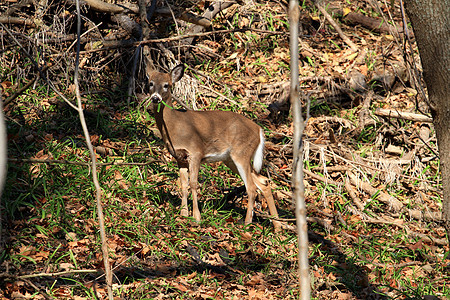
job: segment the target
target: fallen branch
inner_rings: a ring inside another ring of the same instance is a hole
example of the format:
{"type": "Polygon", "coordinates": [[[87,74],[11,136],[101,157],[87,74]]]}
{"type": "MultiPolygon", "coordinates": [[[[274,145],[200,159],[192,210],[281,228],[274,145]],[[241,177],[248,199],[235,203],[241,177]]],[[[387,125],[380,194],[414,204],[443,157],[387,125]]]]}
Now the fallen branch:
{"type": "Polygon", "coordinates": [[[395,26],[388,23],[381,19],[369,17],[359,13],[351,12],[345,14],[342,9],[333,10],[333,13],[339,16],[341,16],[344,21],[347,21],[352,24],[359,24],[368,29],[374,32],[379,33],[390,33],[394,35],[398,35],[403,33],[403,29],[402,26],[395,26]]]}
{"type": "MultiPolygon", "coordinates": [[[[209,28],[212,24],[210,20],[204,17],[199,16],[189,12],[183,12],[181,13],[175,13],[175,17],[183,21],[201,26],[205,28],[209,28]]],[[[171,12],[169,7],[164,7],[156,9],[155,13],[158,14],[168,16],[172,16],[171,12]]]]}
{"type": "Polygon", "coordinates": [[[321,181],[327,184],[330,184],[338,186],[342,185],[343,184],[326,178],[321,176],[317,175],[314,173],[306,169],[303,169],[303,172],[314,179],[321,181]]]}
{"type": "Polygon", "coordinates": [[[0,16],[0,23],[5,24],[25,25],[28,26],[33,27],[37,26],[36,25],[33,21],[29,19],[25,19],[17,17],[6,17],[0,16]]]}
{"type": "Polygon", "coordinates": [[[379,218],[370,218],[370,217],[366,220],[364,220],[364,222],[376,224],[383,224],[391,226],[396,226],[405,230],[409,237],[412,238],[417,238],[421,239],[425,242],[430,243],[437,245],[442,246],[448,245],[448,240],[445,238],[435,238],[430,236],[426,234],[416,232],[411,230],[406,226],[402,224],[379,218]]]}
{"type": "Polygon", "coordinates": [[[24,279],[22,280],[31,286],[46,299],[49,300],[57,299],[52,296],[46,293],[46,291],[42,288],[35,285],[34,283],[27,279],[24,279]]]}
{"type": "Polygon", "coordinates": [[[364,100],[360,111],[358,116],[359,118],[358,126],[356,128],[357,133],[361,133],[366,127],[372,125],[372,126],[376,125],[376,121],[371,117],[371,113],[369,109],[374,95],[374,93],[371,89],[369,92],[365,94],[364,100]]]}
{"type": "Polygon", "coordinates": [[[317,1],[313,1],[319,10],[325,17],[329,23],[333,26],[343,41],[354,51],[358,51],[358,47],[346,36],[340,27],[334,20],[332,16],[328,13],[322,5],[321,1],[319,0],[315,0],[317,1]]]}
{"type": "Polygon", "coordinates": [[[396,199],[392,196],[385,192],[375,188],[369,183],[361,180],[362,179],[357,178],[352,172],[347,172],[348,175],[352,184],[360,188],[365,192],[369,194],[371,197],[376,195],[377,194],[379,195],[375,198],[377,199],[381,202],[385,204],[395,212],[396,212],[400,211],[403,207],[403,203],[396,199]]]}
{"type": "MultiPolygon", "coordinates": [[[[366,158],[358,157],[362,161],[367,162],[367,163],[358,162],[353,159],[353,154],[355,153],[349,151],[344,148],[339,148],[334,147],[333,149],[334,153],[327,148],[321,145],[314,144],[310,142],[305,141],[305,143],[309,143],[310,150],[318,152],[323,150],[324,151],[331,155],[335,158],[340,160],[347,164],[360,166],[365,169],[373,170],[378,172],[382,172],[386,173],[388,171],[375,167],[374,167],[366,163],[377,164],[381,160],[374,161],[376,160],[371,160],[366,158]]],[[[431,183],[435,183],[435,181],[407,175],[403,174],[396,174],[400,177],[423,182],[431,183]]],[[[398,163],[403,163],[400,159],[398,163]]]]}
{"type": "MultiPolygon", "coordinates": [[[[130,12],[134,14],[139,14],[139,6],[132,3],[124,3],[120,4],[108,3],[101,0],[85,0],[85,3],[89,5],[91,9],[100,12],[114,14],[121,14],[125,13],[130,12]]],[[[192,13],[188,12],[182,12],[180,13],[176,13],[175,15],[178,19],[201,26],[202,27],[207,28],[211,26],[211,21],[204,17],[198,16],[192,13]]],[[[155,11],[156,14],[160,14],[166,16],[171,16],[170,7],[163,7],[161,8],[157,8],[155,11]]]]}
{"type": "Polygon", "coordinates": [[[432,118],[421,114],[418,114],[406,112],[402,112],[395,110],[378,108],[374,113],[376,115],[386,117],[391,117],[396,118],[413,121],[414,122],[421,122],[432,123],[432,118]]]}
{"type": "MultiPolygon", "coordinates": [[[[210,4],[209,6],[203,14],[202,17],[208,20],[212,20],[219,12],[225,9],[235,3],[237,2],[232,1],[223,1],[217,0],[210,4]]],[[[204,26],[194,25],[188,29],[189,36],[184,39],[186,40],[182,43],[186,45],[191,45],[193,41],[196,34],[202,33],[205,29],[205,27],[204,26]]]]}

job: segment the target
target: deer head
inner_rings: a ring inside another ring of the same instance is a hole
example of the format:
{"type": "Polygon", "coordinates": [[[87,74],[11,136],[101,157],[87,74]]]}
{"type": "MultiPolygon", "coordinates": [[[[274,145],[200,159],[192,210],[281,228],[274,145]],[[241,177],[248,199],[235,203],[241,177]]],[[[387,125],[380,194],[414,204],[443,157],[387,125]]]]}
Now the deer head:
{"type": "Polygon", "coordinates": [[[151,95],[150,98],[153,103],[169,102],[171,98],[171,91],[173,84],[180,80],[184,74],[184,65],[178,65],[172,69],[170,73],[162,73],[155,71],[151,71],[149,75],[149,87],[151,95]]]}

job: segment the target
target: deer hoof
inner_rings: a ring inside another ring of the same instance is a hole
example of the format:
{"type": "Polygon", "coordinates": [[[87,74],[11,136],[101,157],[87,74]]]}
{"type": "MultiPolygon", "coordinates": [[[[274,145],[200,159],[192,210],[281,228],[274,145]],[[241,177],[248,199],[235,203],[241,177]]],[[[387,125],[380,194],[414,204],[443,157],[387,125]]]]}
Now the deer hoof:
{"type": "Polygon", "coordinates": [[[195,212],[194,211],[193,216],[196,221],[196,222],[200,222],[201,220],[201,214],[199,212],[195,212]]]}
{"type": "Polygon", "coordinates": [[[281,223],[277,221],[273,221],[274,231],[275,233],[279,233],[282,232],[282,225],[281,223]]]}
{"type": "Polygon", "coordinates": [[[182,208],[181,211],[181,216],[186,217],[190,216],[189,215],[188,209],[186,208],[182,208]]]}

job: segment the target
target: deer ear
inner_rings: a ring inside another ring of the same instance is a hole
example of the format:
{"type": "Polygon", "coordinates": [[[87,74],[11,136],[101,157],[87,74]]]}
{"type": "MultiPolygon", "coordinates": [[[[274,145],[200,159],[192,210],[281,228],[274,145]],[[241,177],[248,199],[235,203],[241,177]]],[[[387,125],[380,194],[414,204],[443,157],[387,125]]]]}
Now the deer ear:
{"type": "Polygon", "coordinates": [[[174,83],[180,80],[184,74],[184,66],[185,65],[181,64],[173,68],[171,72],[172,83],[174,83]]]}

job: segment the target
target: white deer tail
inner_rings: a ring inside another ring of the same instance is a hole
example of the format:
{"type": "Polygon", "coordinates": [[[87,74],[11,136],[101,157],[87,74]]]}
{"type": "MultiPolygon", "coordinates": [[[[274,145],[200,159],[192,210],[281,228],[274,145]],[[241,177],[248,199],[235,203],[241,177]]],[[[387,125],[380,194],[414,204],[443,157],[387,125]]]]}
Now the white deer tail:
{"type": "Polygon", "coordinates": [[[263,129],[260,129],[260,142],[254,154],[253,155],[253,167],[256,172],[256,173],[260,173],[261,169],[262,169],[264,154],[264,144],[265,142],[264,133],[263,129]]]}

